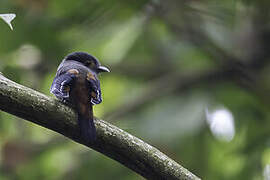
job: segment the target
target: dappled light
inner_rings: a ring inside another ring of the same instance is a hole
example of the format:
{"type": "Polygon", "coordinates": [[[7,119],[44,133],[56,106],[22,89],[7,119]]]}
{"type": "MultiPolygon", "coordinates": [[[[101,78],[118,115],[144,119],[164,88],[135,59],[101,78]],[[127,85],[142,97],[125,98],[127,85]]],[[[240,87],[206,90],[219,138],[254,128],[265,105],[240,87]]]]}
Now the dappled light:
{"type": "Polygon", "coordinates": [[[234,118],[231,112],[228,110],[224,108],[222,109],[217,109],[211,112],[210,113],[208,109],[206,109],[206,116],[207,122],[211,131],[216,138],[221,140],[228,141],[228,142],[232,140],[235,134],[234,119],[234,118]]]}
{"type": "Polygon", "coordinates": [[[265,165],[263,173],[264,177],[264,180],[270,180],[270,165],[268,164],[266,165],[265,165]]]}

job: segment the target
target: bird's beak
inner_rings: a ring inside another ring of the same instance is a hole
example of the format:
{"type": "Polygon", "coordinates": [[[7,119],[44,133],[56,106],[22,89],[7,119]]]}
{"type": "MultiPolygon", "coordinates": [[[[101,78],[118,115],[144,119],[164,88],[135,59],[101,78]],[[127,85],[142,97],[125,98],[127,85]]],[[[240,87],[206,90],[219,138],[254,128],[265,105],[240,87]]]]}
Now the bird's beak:
{"type": "Polygon", "coordinates": [[[107,67],[103,66],[99,66],[98,68],[99,72],[110,72],[110,71],[107,67]]]}

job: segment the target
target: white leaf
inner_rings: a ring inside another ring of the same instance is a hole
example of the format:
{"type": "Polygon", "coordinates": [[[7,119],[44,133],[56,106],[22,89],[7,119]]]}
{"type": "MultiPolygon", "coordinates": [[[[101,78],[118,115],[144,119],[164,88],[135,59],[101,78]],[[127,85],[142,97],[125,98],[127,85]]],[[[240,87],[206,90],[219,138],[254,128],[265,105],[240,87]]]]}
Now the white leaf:
{"type": "Polygon", "coordinates": [[[16,16],[16,14],[0,14],[0,18],[2,18],[9,26],[13,31],[13,28],[11,22],[16,16]]]}

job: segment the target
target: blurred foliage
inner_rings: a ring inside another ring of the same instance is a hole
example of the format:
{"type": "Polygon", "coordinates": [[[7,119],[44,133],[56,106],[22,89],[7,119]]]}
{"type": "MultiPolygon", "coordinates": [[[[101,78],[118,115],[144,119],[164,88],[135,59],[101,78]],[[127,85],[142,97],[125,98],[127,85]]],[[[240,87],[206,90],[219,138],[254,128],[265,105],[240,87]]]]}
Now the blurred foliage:
{"type": "MultiPolygon", "coordinates": [[[[18,0],[12,1],[0,0],[0,13],[14,13],[18,16],[12,23],[15,31],[10,30],[4,22],[0,20],[0,70],[6,77],[51,96],[49,89],[58,65],[66,54],[75,51],[85,51],[99,58],[102,63],[111,68],[111,72],[100,76],[104,100],[102,104],[95,106],[95,115],[108,121],[150,143],[203,179],[228,179],[233,180],[248,179],[257,180],[266,178],[270,162],[270,117],[269,84],[270,31],[269,27],[270,1],[233,0],[223,1],[210,0],[194,1],[172,0],[166,1],[152,0],[126,1],[84,0],[80,1],[70,0],[18,0]],[[215,110],[221,108],[233,114],[232,125],[223,124],[211,124],[212,120],[207,118],[206,113],[209,109],[209,117],[213,117],[215,110]],[[223,138],[228,127],[234,128],[230,131],[233,138],[230,142],[223,138]]],[[[0,179],[52,179],[114,179],[133,180],[143,178],[114,161],[100,154],[73,142],[58,134],[3,112],[0,112],[0,179]]]]}

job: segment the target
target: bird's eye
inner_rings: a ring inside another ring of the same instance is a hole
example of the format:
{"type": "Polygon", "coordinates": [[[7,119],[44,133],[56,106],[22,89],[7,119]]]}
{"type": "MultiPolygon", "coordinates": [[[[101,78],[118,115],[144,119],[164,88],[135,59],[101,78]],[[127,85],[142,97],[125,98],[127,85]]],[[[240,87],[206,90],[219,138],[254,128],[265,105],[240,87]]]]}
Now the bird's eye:
{"type": "Polygon", "coordinates": [[[93,62],[89,61],[88,60],[85,64],[87,67],[94,68],[95,66],[95,64],[93,62]]]}

